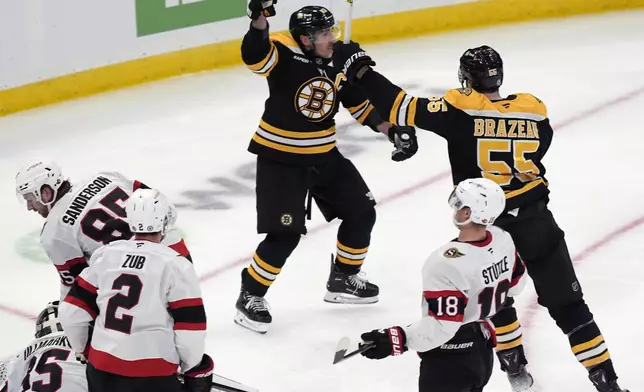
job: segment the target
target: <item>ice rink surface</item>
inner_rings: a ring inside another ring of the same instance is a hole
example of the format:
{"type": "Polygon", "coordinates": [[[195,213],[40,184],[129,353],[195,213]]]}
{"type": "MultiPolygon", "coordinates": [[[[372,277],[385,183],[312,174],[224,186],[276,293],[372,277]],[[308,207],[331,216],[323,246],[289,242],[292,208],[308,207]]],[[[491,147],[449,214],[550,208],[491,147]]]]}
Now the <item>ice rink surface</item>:
{"type": "MultiPolygon", "coordinates": [[[[309,230],[267,296],[275,319],[268,334],[259,336],[232,323],[242,270],[261,238],[255,233],[254,156],[245,150],[260,118],[267,93],[265,81],[241,67],[181,77],[0,118],[0,207],[4,221],[5,244],[0,255],[1,357],[22,349],[34,335],[33,316],[58,295],[58,275],[38,248],[37,238],[42,218],[23,209],[14,196],[14,176],[25,160],[41,156],[56,160],[71,179],[79,179],[100,170],[117,171],[161,189],[180,205],[178,227],[184,232],[202,282],[203,297],[208,313],[208,351],[216,362],[216,372],[259,388],[262,392],[381,391],[416,391],[419,358],[413,353],[376,362],[359,357],[335,366],[331,364],[335,343],[344,335],[357,339],[362,331],[410,323],[420,317],[421,285],[419,273],[425,259],[433,249],[456,236],[446,200],[451,188],[445,141],[431,133],[419,132],[420,152],[412,159],[399,164],[390,161],[391,144],[368,129],[354,125],[346,111],[340,114],[339,148],[354,160],[379,202],[377,221],[364,270],[381,289],[381,302],[370,306],[331,305],[323,302],[330,255],[335,250],[336,222],[327,225],[316,209],[309,230]]],[[[505,60],[505,83],[501,93],[530,92],[546,102],[556,134],[545,163],[551,188],[551,208],[566,236],[586,298],[606,339],[623,386],[635,391],[644,389],[641,359],[644,343],[639,337],[644,320],[639,306],[644,302],[644,187],[641,176],[644,138],[640,112],[644,106],[644,67],[639,59],[644,49],[644,11],[627,12],[520,24],[365,46],[377,63],[377,69],[415,95],[438,95],[457,85],[458,58],[466,48],[487,44],[497,49],[505,60]]],[[[564,337],[544,309],[536,306],[532,285],[517,299],[530,366],[541,391],[578,392],[593,390],[564,337]]],[[[503,374],[497,369],[487,391],[510,391],[503,374]]]]}

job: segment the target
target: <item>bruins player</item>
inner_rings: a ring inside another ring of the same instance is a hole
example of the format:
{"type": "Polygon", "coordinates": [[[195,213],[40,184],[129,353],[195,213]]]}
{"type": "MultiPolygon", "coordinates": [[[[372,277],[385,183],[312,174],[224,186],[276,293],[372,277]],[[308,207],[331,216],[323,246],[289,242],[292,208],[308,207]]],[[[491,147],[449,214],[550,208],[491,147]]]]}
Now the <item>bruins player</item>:
{"type": "MultiPolygon", "coordinates": [[[[551,316],[569,340],[573,353],[589,373],[589,377],[599,392],[625,392],[617,385],[617,377],[605,341],[584,299],[562,231],[548,209],[549,191],[542,160],[549,148],[553,135],[545,104],[531,94],[514,94],[504,97],[498,92],[503,80],[503,64],[500,55],[492,48],[483,46],[467,50],[460,59],[459,79],[464,88],[450,90],[443,97],[425,98],[413,97],[372,69],[375,63],[356,43],[335,45],[333,61],[341,67],[350,82],[364,89],[374,106],[382,113],[388,113],[390,122],[403,126],[414,126],[433,131],[447,140],[454,185],[467,178],[483,177],[495,181],[505,190],[506,206],[504,214],[497,219],[496,224],[511,234],[533,280],[538,296],[539,304],[547,308],[551,316]]],[[[532,384],[532,378],[525,368],[527,362],[523,351],[521,329],[514,308],[510,308],[493,318],[498,338],[497,352],[502,368],[506,372],[515,391],[527,390],[532,384]]]]}
{"type": "Polygon", "coordinates": [[[311,201],[313,198],[328,221],[338,218],[342,220],[337,236],[337,252],[332,262],[325,301],[333,303],[373,303],[378,301],[379,288],[359,274],[370,243],[370,236],[376,217],[373,196],[355,166],[337,150],[334,117],[342,103],[358,122],[380,132],[388,132],[396,147],[392,157],[395,161],[407,159],[417,151],[413,127],[392,127],[380,118],[362,91],[345,83],[344,75],[337,73],[331,64],[334,44],[339,36],[339,29],[330,10],[319,6],[307,6],[293,13],[289,22],[290,35],[270,35],[267,17],[275,15],[274,1],[252,0],[249,4],[250,28],[243,39],[241,50],[243,61],[253,73],[268,78],[269,94],[262,118],[249,146],[249,151],[257,155],[257,171],[256,180],[258,233],[267,235],[257,247],[250,265],[242,270],[242,285],[236,307],[235,323],[264,334],[273,320],[264,297],[290,255],[306,232],[305,219],[310,216],[311,201]]]}

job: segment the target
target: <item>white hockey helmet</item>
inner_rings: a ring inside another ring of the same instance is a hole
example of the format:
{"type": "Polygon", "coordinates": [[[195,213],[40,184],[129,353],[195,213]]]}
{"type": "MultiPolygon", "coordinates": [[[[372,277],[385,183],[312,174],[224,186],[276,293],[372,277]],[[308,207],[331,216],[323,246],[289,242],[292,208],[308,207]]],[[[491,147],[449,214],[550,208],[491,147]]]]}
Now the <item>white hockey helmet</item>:
{"type": "Polygon", "coordinates": [[[160,233],[165,234],[168,224],[168,217],[169,209],[167,201],[157,190],[151,189],[138,189],[129,198],[126,205],[126,219],[133,233],[160,233]]]}
{"type": "Polygon", "coordinates": [[[454,222],[457,226],[461,226],[471,222],[485,226],[492,225],[505,208],[505,195],[501,187],[493,181],[485,178],[477,178],[473,179],[467,179],[459,183],[450,196],[448,202],[453,209],[456,216],[457,211],[465,207],[469,207],[471,212],[468,220],[464,222],[457,222],[454,217],[454,222]]]}
{"type": "Polygon", "coordinates": [[[62,332],[63,330],[62,326],[58,318],[58,313],[59,301],[55,301],[47,304],[46,308],[38,315],[36,322],[36,327],[35,338],[40,338],[56,332],[62,332]]]}
{"type": "Polygon", "coordinates": [[[18,199],[22,201],[27,200],[33,200],[45,205],[51,205],[56,199],[58,190],[64,181],[60,167],[55,163],[51,161],[33,161],[24,165],[16,175],[16,190],[18,199]],[[50,202],[46,203],[42,200],[41,190],[44,185],[51,187],[54,192],[54,197],[50,202]]]}

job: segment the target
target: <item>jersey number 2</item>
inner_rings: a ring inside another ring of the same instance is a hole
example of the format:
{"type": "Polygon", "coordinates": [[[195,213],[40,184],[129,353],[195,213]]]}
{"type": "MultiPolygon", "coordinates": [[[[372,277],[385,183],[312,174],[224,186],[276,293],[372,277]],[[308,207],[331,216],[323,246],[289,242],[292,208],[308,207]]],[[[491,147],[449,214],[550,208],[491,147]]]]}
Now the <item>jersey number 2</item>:
{"type": "Polygon", "coordinates": [[[123,236],[114,236],[114,229],[109,226],[106,226],[107,222],[115,219],[119,221],[120,227],[128,227],[127,223],[111,215],[108,210],[118,217],[122,218],[126,217],[125,209],[118,204],[118,201],[125,202],[129,197],[127,193],[122,189],[117,187],[99,201],[99,204],[106,208],[95,208],[88,211],[81,221],[81,228],[84,234],[96,242],[105,243],[118,239],[128,239],[132,236],[131,232],[123,233],[123,236]],[[102,226],[101,228],[96,226],[99,221],[102,226]]]}
{"type": "Polygon", "coordinates": [[[68,359],[70,351],[62,349],[50,349],[42,354],[39,359],[35,355],[29,362],[27,373],[22,382],[22,391],[49,392],[57,392],[62,386],[62,381],[63,369],[54,361],[64,361],[68,359]],[[48,374],[49,378],[49,382],[45,384],[42,380],[31,382],[31,373],[35,370],[39,375],[48,374]],[[50,358],[54,360],[49,362],[50,358]]]}
{"type": "Polygon", "coordinates": [[[121,332],[127,334],[131,334],[133,319],[133,315],[122,314],[120,318],[115,315],[119,308],[130,310],[139,303],[141,293],[143,285],[139,277],[131,274],[122,274],[113,281],[112,289],[120,290],[128,286],[127,296],[119,293],[111,297],[108,302],[105,318],[105,327],[109,329],[121,332]]]}

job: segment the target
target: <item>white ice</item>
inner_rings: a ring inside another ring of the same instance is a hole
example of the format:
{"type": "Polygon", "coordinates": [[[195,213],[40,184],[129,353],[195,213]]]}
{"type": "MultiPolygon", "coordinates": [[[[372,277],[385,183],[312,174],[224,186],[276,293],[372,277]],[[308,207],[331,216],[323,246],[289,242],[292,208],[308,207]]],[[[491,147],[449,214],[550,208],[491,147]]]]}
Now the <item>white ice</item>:
{"type": "MultiPolygon", "coordinates": [[[[340,306],[323,303],[330,254],[334,252],[337,223],[326,224],[317,209],[309,226],[311,233],[301,242],[267,296],[275,319],[268,334],[262,336],[242,329],[232,322],[241,269],[261,238],[255,231],[254,185],[245,169],[252,168],[254,157],[245,150],[260,117],[267,92],[266,83],[242,68],[186,76],[0,118],[0,180],[4,190],[0,199],[5,245],[0,254],[0,308],[3,312],[0,357],[19,350],[31,339],[35,323],[14,313],[34,315],[58,295],[58,277],[52,265],[23,257],[27,250],[40,257],[35,239],[43,220],[23,209],[14,196],[14,175],[26,159],[45,156],[58,161],[67,175],[78,179],[99,170],[117,170],[163,190],[178,203],[191,204],[184,191],[225,191],[208,178],[221,177],[235,185],[236,193],[219,195],[214,200],[227,204],[227,210],[180,209],[179,226],[186,234],[199,274],[211,276],[201,285],[209,319],[208,351],[216,361],[216,372],[269,392],[304,391],[415,391],[419,359],[412,353],[378,362],[359,357],[335,366],[331,364],[335,343],[344,335],[357,339],[362,331],[412,322],[420,316],[420,270],[425,257],[436,247],[455,236],[446,200],[451,187],[445,141],[429,133],[420,132],[421,149],[416,157],[401,164],[390,161],[391,144],[366,128],[352,126],[340,135],[340,149],[350,154],[380,203],[369,256],[364,269],[381,288],[381,302],[371,306],[340,306]]],[[[636,391],[644,386],[641,357],[644,347],[640,304],[644,302],[644,224],[641,147],[644,140],[640,109],[644,106],[644,70],[640,58],[644,49],[644,12],[636,11],[512,25],[367,46],[381,72],[418,95],[437,95],[457,85],[456,74],[459,55],[467,48],[485,44],[498,48],[505,61],[504,93],[530,92],[545,101],[557,134],[545,161],[552,192],[551,208],[566,234],[571,253],[582,258],[577,270],[588,301],[609,345],[622,385],[636,391]]],[[[543,391],[583,392],[593,390],[582,367],[574,359],[567,342],[543,308],[535,307],[532,286],[518,299],[530,367],[543,391]]],[[[488,391],[510,391],[502,373],[496,369],[488,391]]],[[[350,116],[342,112],[339,124],[351,124],[350,116]]]]}

